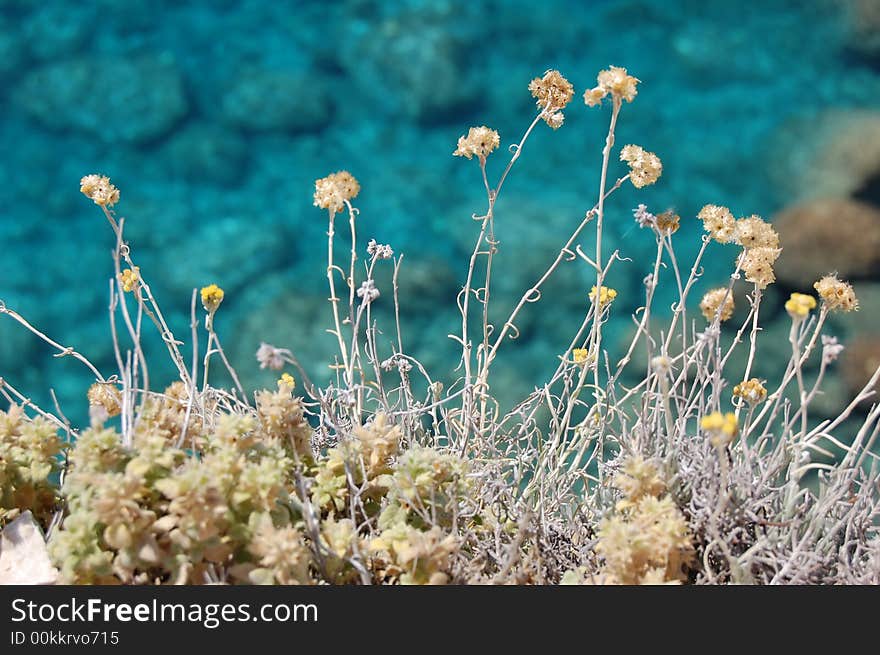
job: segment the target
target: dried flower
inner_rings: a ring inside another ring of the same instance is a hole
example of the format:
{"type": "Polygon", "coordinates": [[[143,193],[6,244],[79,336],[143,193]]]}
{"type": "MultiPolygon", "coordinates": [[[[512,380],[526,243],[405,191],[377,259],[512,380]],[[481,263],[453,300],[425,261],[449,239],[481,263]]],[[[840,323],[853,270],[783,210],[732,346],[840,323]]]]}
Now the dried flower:
{"type": "Polygon", "coordinates": [[[555,130],[562,126],[564,122],[564,114],[561,112],[556,112],[545,117],[544,120],[551,128],[555,130]]]}
{"type": "Polygon", "coordinates": [[[361,285],[356,292],[358,297],[362,298],[364,303],[369,304],[379,297],[380,293],[372,279],[368,279],[363,281],[361,285]]]}
{"type": "Polygon", "coordinates": [[[95,382],[89,389],[87,394],[90,406],[103,412],[107,418],[121,414],[122,394],[116,385],[111,383],[95,382]]]}
{"type": "Polygon", "coordinates": [[[119,190],[112,184],[107,176],[92,174],[82,177],[80,184],[81,184],[80,191],[98,205],[104,207],[109,207],[115,204],[119,201],[120,195],[119,190]]]}
{"type": "Polygon", "coordinates": [[[291,374],[287,373],[283,373],[279,380],[277,382],[279,389],[287,389],[292,390],[295,386],[295,380],[291,374]]]}
{"type": "Polygon", "coordinates": [[[126,269],[120,273],[119,278],[121,284],[124,292],[131,292],[136,287],[140,280],[139,271],[139,267],[135,266],[130,269],[126,269]]]}
{"type": "Polygon", "coordinates": [[[627,162],[630,168],[630,182],[637,188],[641,188],[655,183],[662,173],[662,165],[661,161],[657,155],[644,149],[637,145],[627,145],[622,148],[620,155],[620,160],[627,162]]]}
{"type": "Polygon", "coordinates": [[[453,153],[454,156],[463,156],[470,160],[473,156],[477,156],[481,163],[485,163],[486,157],[500,145],[500,138],[498,132],[485,126],[471,127],[468,132],[467,136],[461,136],[458,141],[458,145],[456,149],[453,153]]]}
{"type": "Polygon", "coordinates": [[[663,234],[670,234],[674,233],[679,229],[680,223],[680,216],[671,209],[669,209],[656,216],[656,228],[663,234]]]}
{"type": "MultiPolygon", "coordinates": [[[[602,286],[598,294],[599,301],[598,302],[599,306],[602,307],[611,302],[617,297],[618,293],[615,289],[604,286],[602,286]]],[[[591,302],[595,302],[597,294],[597,287],[594,285],[591,290],[589,297],[591,302]]]]}
{"type": "Polygon", "coordinates": [[[672,369],[672,360],[666,355],[659,355],[652,358],[650,362],[651,369],[660,376],[667,375],[672,369]]]}
{"type": "Polygon", "coordinates": [[[773,269],[773,265],[781,252],[781,248],[763,247],[764,246],[746,249],[741,261],[741,267],[745,274],[747,281],[754,283],[760,288],[765,288],[776,280],[773,269]]]}
{"type": "Polygon", "coordinates": [[[551,128],[556,129],[562,125],[564,117],[561,111],[570,101],[574,93],[574,89],[570,82],[556,70],[547,70],[542,78],[534,78],[529,85],[529,90],[536,101],[537,106],[542,110],[541,117],[551,128]]]}
{"type": "Polygon", "coordinates": [[[708,291],[703,297],[700,303],[700,310],[708,322],[713,322],[720,309],[719,321],[724,322],[731,318],[735,308],[732,291],[725,287],[720,287],[708,291]]]}
{"type": "Polygon", "coordinates": [[[815,283],[814,287],[825,305],[832,311],[848,312],[858,310],[859,306],[859,302],[855,294],[853,287],[848,283],[839,279],[836,275],[831,274],[825,276],[815,283]]]}
{"type": "Polygon", "coordinates": [[[262,341],[256,353],[256,358],[259,363],[261,369],[268,368],[274,370],[281,370],[284,366],[286,362],[285,355],[290,355],[290,351],[285,349],[280,349],[262,341]]]}
{"type": "Polygon", "coordinates": [[[634,219],[640,227],[655,227],[657,224],[657,217],[647,210],[647,206],[644,204],[639,204],[637,208],[633,212],[634,219]]]}
{"type": "Polygon", "coordinates": [[[213,283],[201,289],[201,298],[203,306],[208,313],[213,314],[218,308],[224,297],[224,291],[214,283],[213,283]]]}
{"type": "Polygon", "coordinates": [[[709,204],[704,206],[698,214],[698,218],[703,221],[705,231],[709,233],[711,237],[720,243],[728,243],[734,239],[735,233],[736,220],[728,208],[721,206],[709,204]]]}
{"type": "Polygon", "coordinates": [[[601,71],[597,77],[597,86],[586,91],[584,95],[585,103],[589,106],[597,106],[610,93],[616,102],[626,101],[631,102],[637,94],[637,84],[641,81],[628,74],[625,68],[612,66],[607,70],[601,71]]]}
{"type": "Polygon", "coordinates": [[[827,364],[836,361],[844,349],[843,345],[838,343],[837,337],[822,334],[821,337],[823,349],[822,350],[822,359],[827,364]]]}
{"type": "Polygon", "coordinates": [[[378,244],[375,239],[371,239],[368,244],[367,249],[369,255],[378,259],[389,259],[394,256],[393,250],[390,245],[378,244]]]}
{"type": "Polygon", "coordinates": [[[342,170],[315,181],[314,205],[321,208],[327,209],[333,214],[337,213],[342,210],[346,202],[357,196],[360,190],[359,182],[347,171],[342,170]]]}
{"type": "Polygon", "coordinates": [[[551,112],[563,109],[570,101],[573,96],[574,90],[570,82],[560,74],[558,70],[549,70],[540,78],[536,78],[531,81],[528,88],[534,98],[538,107],[547,111],[551,112]]]}
{"type": "Polygon", "coordinates": [[[731,412],[723,414],[721,412],[715,411],[701,419],[700,425],[701,429],[709,435],[711,444],[717,447],[722,447],[728,445],[735,438],[738,433],[738,421],[735,414],[731,412]]]}
{"type": "Polygon", "coordinates": [[[750,405],[754,406],[765,400],[767,395],[767,391],[760,380],[756,378],[752,378],[735,386],[733,390],[733,396],[741,399],[750,405]]]}
{"type": "Polygon", "coordinates": [[[791,294],[790,299],[785,304],[785,309],[793,319],[797,321],[802,320],[809,315],[810,311],[816,307],[816,299],[810,295],[795,292],[791,294]]]}
{"type": "Polygon", "coordinates": [[[779,236],[770,224],[766,223],[760,216],[754,215],[738,220],[735,224],[735,232],[734,237],[735,241],[747,249],[759,247],[778,248],[779,244],[779,236]]]}

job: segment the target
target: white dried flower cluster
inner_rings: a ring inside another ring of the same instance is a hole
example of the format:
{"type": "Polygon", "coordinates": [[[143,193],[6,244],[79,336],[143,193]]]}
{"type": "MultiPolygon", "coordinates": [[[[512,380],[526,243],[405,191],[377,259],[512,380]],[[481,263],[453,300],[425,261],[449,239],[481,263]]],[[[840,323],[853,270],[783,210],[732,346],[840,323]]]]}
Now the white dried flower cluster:
{"type": "Polygon", "coordinates": [[[368,244],[367,251],[370,256],[379,259],[390,259],[394,253],[390,245],[382,244],[378,244],[375,239],[371,239],[368,244]]]}
{"type": "Polygon", "coordinates": [[[369,304],[379,297],[380,291],[376,288],[373,279],[364,280],[357,291],[357,296],[361,298],[365,304],[369,304]]]}
{"type": "Polygon", "coordinates": [[[822,344],[822,356],[823,362],[827,364],[836,361],[844,349],[844,345],[839,343],[836,337],[822,334],[821,338],[822,344]]]}
{"type": "Polygon", "coordinates": [[[396,367],[402,374],[408,373],[412,368],[412,365],[407,358],[401,355],[394,355],[381,362],[380,366],[384,370],[389,371],[396,367]]]}
{"type": "Polygon", "coordinates": [[[638,225],[643,228],[656,226],[657,217],[652,213],[647,210],[647,206],[644,204],[639,204],[637,208],[633,211],[633,215],[638,225]]]}
{"type": "Polygon", "coordinates": [[[268,343],[262,342],[256,353],[256,358],[259,363],[261,369],[281,370],[285,366],[286,361],[285,357],[291,355],[290,351],[285,349],[280,349],[268,343]]]}

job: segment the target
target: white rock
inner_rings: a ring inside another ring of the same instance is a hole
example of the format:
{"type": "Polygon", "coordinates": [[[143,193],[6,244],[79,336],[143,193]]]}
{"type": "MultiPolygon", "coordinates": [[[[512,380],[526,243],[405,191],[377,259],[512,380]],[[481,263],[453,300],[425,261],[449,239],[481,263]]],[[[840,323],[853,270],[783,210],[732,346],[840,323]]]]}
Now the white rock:
{"type": "Polygon", "coordinates": [[[0,534],[0,585],[23,585],[54,584],[58,577],[58,570],[51,564],[42,532],[34,520],[30,511],[26,511],[4,528],[0,534]]]}

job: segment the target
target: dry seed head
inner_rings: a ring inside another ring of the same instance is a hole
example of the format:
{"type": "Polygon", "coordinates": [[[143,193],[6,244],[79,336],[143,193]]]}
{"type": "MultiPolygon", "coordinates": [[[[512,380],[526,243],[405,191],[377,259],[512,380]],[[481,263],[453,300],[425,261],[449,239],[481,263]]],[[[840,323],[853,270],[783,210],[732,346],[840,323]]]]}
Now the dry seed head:
{"type": "Polygon", "coordinates": [[[584,95],[585,103],[589,106],[597,106],[610,93],[615,100],[631,102],[637,94],[637,84],[641,81],[628,74],[625,68],[611,66],[608,70],[601,71],[597,77],[597,86],[586,91],[584,95]]]}
{"type": "Polygon", "coordinates": [[[734,217],[728,208],[716,205],[709,204],[704,206],[698,214],[698,218],[703,221],[705,231],[709,233],[711,237],[720,243],[729,243],[734,239],[736,222],[734,217]]]}
{"type": "Polygon", "coordinates": [[[91,406],[102,408],[108,417],[116,416],[121,413],[122,394],[115,384],[109,383],[95,382],[89,389],[87,395],[91,406]]]}
{"type": "Polygon", "coordinates": [[[540,78],[536,78],[531,81],[528,88],[534,98],[538,107],[548,113],[553,113],[562,109],[569,103],[575,92],[571,83],[556,70],[549,70],[540,78]]]}
{"type": "Polygon", "coordinates": [[[108,177],[96,174],[93,174],[82,177],[80,191],[98,205],[104,207],[109,207],[115,204],[119,201],[120,195],[119,191],[110,181],[108,177]]]}
{"type": "Polygon", "coordinates": [[[708,291],[703,297],[700,303],[700,309],[706,320],[711,323],[721,308],[719,320],[723,322],[730,319],[735,308],[732,292],[725,287],[720,287],[708,291]]]}
{"type": "Polygon", "coordinates": [[[741,267],[745,274],[747,281],[752,282],[762,289],[775,281],[775,274],[773,270],[773,265],[781,252],[781,248],[765,247],[763,246],[747,249],[744,253],[741,263],[741,267]]]}
{"type": "Polygon", "coordinates": [[[679,229],[680,223],[680,216],[671,209],[669,209],[656,216],[656,226],[661,234],[670,234],[674,233],[679,229]]]}
{"type": "Polygon", "coordinates": [[[853,287],[848,283],[839,279],[835,274],[825,276],[815,283],[814,286],[820,297],[829,310],[834,311],[847,312],[859,310],[859,301],[855,294],[853,287]]]}
{"type": "Polygon", "coordinates": [[[738,220],[735,224],[735,241],[747,249],[758,247],[778,248],[779,244],[779,236],[769,223],[764,221],[760,216],[754,215],[738,220]]]}
{"type": "Polygon", "coordinates": [[[284,354],[290,351],[277,348],[268,343],[262,342],[256,353],[256,358],[259,363],[261,369],[268,368],[274,370],[281,370],[285,364],[284,354]]]}
{"type": "Polygon", "coordinates": [[[344,207],[346,202],[357,196],[360,190],[360,186],[358,182],[348,171],[342,170],[315,181],[314,205],[321,208],[327,209],[334,214],[340,212],[344,207]]]}
{"type": "Polygon", "coordinates": [[[500,137],[498,132],[485,126],[470,128],[467,135],[459,137],[457,149],[453,152],[453,156],[463,156],[470,159],[475,155],[481,162],[485,162],[486,157],[500,145],[500,137]]]}
{"type": "Polygon", "coordinates": [[[655,183],[662,173],[662,162],[656,154],[645,150],[637,145],[627,145],[622,148],[620,155],[620,160],[627,162],[630,168],[630,182],[637,188],[641,188],[655,183]]]}

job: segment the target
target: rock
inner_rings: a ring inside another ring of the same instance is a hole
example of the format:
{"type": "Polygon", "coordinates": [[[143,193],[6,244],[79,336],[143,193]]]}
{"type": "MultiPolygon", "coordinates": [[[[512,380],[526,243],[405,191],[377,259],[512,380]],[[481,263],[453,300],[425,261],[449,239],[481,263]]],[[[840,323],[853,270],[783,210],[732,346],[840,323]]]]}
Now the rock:
{"type": "MultiPolygon", "coordinates": [[[[163,253],[162,262],[173,262],[173,266],[162,271],[164,285],[188,304],[192,289],[215,282],[225,290],[228,302],[232,299],[236,291],[244,286],[247,282],[265,275],[292,255],[291,246],[279,232],[280,226],[256,222],[246,217],[238,216],[217,216],[196,230],[184,241],[178,241],[163,253]]],[[[156,269],[154,276],[161,272],[156,269]]]]}
{"type": "Polygon", "coordinates": [[[225,186],[237,186],[246,178],[247,147],[243,139],[234,131],[213,124],[199,123],[188,126],[174,134],[165,147],[165,154],[170,169],[177,177],[198,183],[210,182],[225,186]]]}
{"type": "Polygon", "coordinates": [[[861,110],[833,110],[814,116],[796,118],[780,126],[768,155],[768,174],[783,196],[789,199],[793,197],[799,202],[809,199],[854,196],[880,202],[880,177],[880,112],[861,110]]]}
{"type": "Polygon", "coordinates": [[[0,532],[0,585],[24,585],[55,584],[58,578],[58,571],[51,563],[42,532],[29,511],[25,511],[0,532]]]}
{"type": "Polygon", "coordinates": [[[28,17],[22,25],[22,32],[31,54],[36,60],[47,60],[70,56],[77,52],[87,39],[95,24],[95,8],[84,4],[72,12],[71,7],[59,4],[41,3],[40,8],[28,17]]]}
{"type": "Polygon", "coordinates": [[[472,26],[480,26],[490,19],[481,13],[487,10],[476,3],[456,2],[439,3],[382,3],[368,2],[354,3],[353,13],[345,23],[348,31],[341,40],[340,61],[362,93],[387,111],[421,121],[438,121],[461,107],[475,104],[479,99],[482,88],[477,73],[479,58],[472,56],[477,37],[472,26]]]}
{"type": "Polygon", "coordinates": [[[875,0],[847,0],[845,8],[849,26],[849,37],[848,46],[854,50],[870,57],[880,56],[880,4],[875,0]]]}
{"type": "Polygon", "coordinates": [[[0,15],[0,80],[13,76],[18,73],[22,66],[24,58],[24,45],[22,40],[12,27],[10,22],[0,15]]]}
{"type": "Polygon", "coordinates": [[[223,96],[220,107],[224,120],[246,129],[255,131],[272,130],[299,132],[318,130],[329,122],[333,114],[331,99],[319,76],[303,72],[256,69],[242,72],[228,86],[223,96]]]}
{"type": "Polygon", "coordinates": [[[805,292],[811,292],[813,283],[822,276],[835,271],[844,279],[851,280],[866,277],[877,271],[880,264],[880,209],[856,201],[841,199],[826,199],[813,201],[785,209],[774,218],[773,224],[779,234],[783,251],[775,266],[777,278],[789,286],[805,292]]]}
{"type": "Polygon", "coordinates": [[[26,75],[14,93],[15,100],[23,110],[49,128],[55,130],[75,130],[89,134],[107,143],[129,142],[136,143],[144,142],[163,136],[187,113],[188,107],[181,77],[171,57],[151,57],[130,60],[101,57],[75,59],[39,68],[26,75]]]}

